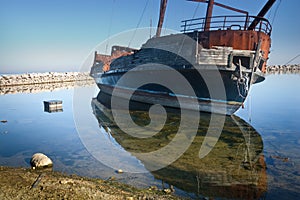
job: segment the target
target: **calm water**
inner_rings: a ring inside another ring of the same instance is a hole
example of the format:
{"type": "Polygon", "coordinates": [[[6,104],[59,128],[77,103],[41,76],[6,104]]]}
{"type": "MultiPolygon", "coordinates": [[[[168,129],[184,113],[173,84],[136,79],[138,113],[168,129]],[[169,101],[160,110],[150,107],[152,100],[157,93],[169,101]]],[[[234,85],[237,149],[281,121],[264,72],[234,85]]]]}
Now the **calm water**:
{"type": "MultiPolygon", "coordinates": [[[[155,185],[160,188],[174,186],[177,194],[182,196],[194,198],[212,197],[219,199],[300,199],[300,120],[300,74],[290,74],[288,75],[268,75],[265,81],[252,87],[244,109],[240,109],[234,117],[226,117],[223,129],[216,143],[206,143],[207,134],[211,127],[214,133],[219,131],[218,123],[213,124],[210,115],[200,114],[200,124],[194,136],[192,126],[183,126],[182,139],[186,138],[192,143],[170,164],[162,167],[155,171],[147,171],[157,164],[168,159],[174,155],[170,153],[161,158],[150,162],[144,155],[149,152],[156,151],[172,144],[180,125],[180,114],[173,110],[169,110],[164,128],[159,133],[149,138],[136,138],[119,129],[112,117],[112,111],[95,99],[97,92],[96,86],[89,86],[34,93],[21,93],[0,95],[0,120],[7,120],[7,123],[0,123],[0,165],[29,167],[30,156],[37,152],[42,152],[48,155],[54,161],[54,170],[86,176],[107,179],[113,176],[118,181],[125,182],[140,187],[147,187],[155,185]],[[44,112],[43,101],[54,99],[63,100],[63,112],[44,112]],[[211,147],[206,156],[199,158],[203,143],[211,147]],[[121,174],[115,173],[118,168],[129,171],[121,174]],[[129,173],[131,172],[146,172],[144,173],[129,173]]],[[[141,126],[145,126],[151,122],[147,111],[132,111],[131,117],[135,123],[141,126]]],[[[140,135],[146,136],[156,129],[154,126],[139,132],[140,135]]],[[[151,119],[161,120],[161,116],[154,113],[151,119]]]]}

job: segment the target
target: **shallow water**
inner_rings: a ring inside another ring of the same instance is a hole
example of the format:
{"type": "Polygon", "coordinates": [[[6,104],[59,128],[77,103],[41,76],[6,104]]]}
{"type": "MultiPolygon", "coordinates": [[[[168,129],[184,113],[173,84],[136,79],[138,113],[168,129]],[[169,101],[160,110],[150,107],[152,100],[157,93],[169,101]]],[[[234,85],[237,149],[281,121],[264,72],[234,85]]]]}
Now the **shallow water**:
{"type": "MultiPolygon", "coordinates": [[[[154,122],[154,126],[143,129],[133,128],[129,130],[120,130],[113,119],[111,110],[107,108],[96,100],[97,88],[90,86],[34,93],[21,93],[0,95],[0,120],[7,120],[7,123],[0,123],[0,165],[29,167],[30,157],[37,152],[42,152],[48,155],[54,162],[54,170],[86,176],[107,179],[113,176],[116,180],[128,183],[139,187],[147,187],[155,185],[161,188],[174,186],[177,194],[193,198],[212,197],[216,199],[241,199],[298,199],[300,195],[300,157],[299,153],[300,137],[300,106],[300,74],[291,74],[287,75],[268,75],[265,81],[252,87],[244,109],[240,109],[234,117],[216,118],[212,119],[211,115],[201,114],[199,125],[196,130],[192,125],[186,125],[177,111],[169,110],[165,125],[160,132],[158,123],[164,120],[163,116],[152,113],[151,122],[147,111],[131,111],[131,117],[137,125],[144,126],[154,122]],[[43,101],[54,99],[63,100],[63,111],[50,113],[44,111],[43,101]],[[187,141],[187,148],[175,148],[171,145],[179,129],[183,125],[182,134],[177,134],[179,141],[187,141]],[[165,147],[170,147],[162,157],[150,158],[147,153],[160,150],[165,147]],[[126,131],[137,133],[140,138],[130,135],[126,131]],[[121,174],[115,172],[120,168],[126,172],[121,174]],[[158,133],[149,138],[154,131],[158,133]],[[220,123],[224,119],[224,125],[220,123]],[[153,171],[148,169],[158,169],[153,171]]],[[[196,117],[196,113],[188,113],[185,119],[190,122],[196,117]]],[[[122,116],[128,114],[122,111],[118,113],[122,116]]],[[[130,121],[120,122],[126,125],[130,121]]]]}

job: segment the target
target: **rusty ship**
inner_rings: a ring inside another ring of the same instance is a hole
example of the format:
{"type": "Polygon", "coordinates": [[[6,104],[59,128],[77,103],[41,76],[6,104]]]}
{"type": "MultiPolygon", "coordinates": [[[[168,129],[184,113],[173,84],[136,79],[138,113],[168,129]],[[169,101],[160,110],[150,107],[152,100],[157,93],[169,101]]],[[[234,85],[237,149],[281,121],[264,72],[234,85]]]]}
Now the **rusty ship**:
{"type": "Polygon", "coordinates": [[[151,38],[139,49],[135,49],[116,45],[112,47],[111,55],[105,55],[95,52],[94,61],[91,70],[91,75],[95,80],[101,92],[139,102],[151,104],[158,104],[168,107],[197,110],[204,112],[232,115],[242,106],[248,94],[251,85],[263,81],[270,50],[272,27],[268,20],[264,17],[277,0],[268,0],[256,16],[250,15],[247,11],[239,9],[210,0],[188,0],[190,1],[207,3],[206,17],[183,20],[180,33],[161,36],[161,32],[168,0],[161,0],[160,5],[159,18],[156,35],[151,38]],[[216,16],[212,14],[215,5],[239,14],[235,15],[216,16]],[[181,79],[177,79],[178,73],[184,78],[187,84],[182,83],[181,79]],[[143,81],[149,81],[142,86],[143,81]],[[193,92],[189,91],[190,86],[193,92]]]}

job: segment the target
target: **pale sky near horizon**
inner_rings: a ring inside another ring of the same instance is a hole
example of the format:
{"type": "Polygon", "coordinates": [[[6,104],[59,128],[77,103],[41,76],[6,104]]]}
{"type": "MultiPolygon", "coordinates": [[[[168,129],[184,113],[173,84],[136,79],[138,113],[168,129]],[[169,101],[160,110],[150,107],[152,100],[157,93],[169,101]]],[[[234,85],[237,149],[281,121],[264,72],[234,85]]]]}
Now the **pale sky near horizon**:
{"type": "MultiPolygon", "coordinates": [[[[136,28],[138,23],[140,28],[149,27],[152,20],[152,26],[156,26],[158,15],[159,0],[50,0],[0,0],[0,73],[10,73],[54,71],[77,71],[80,67],[86,58],[96,46],[110,36],[136,28]],[[146,8],[142,18],[141,18],[144,8],[146,8]]],[[[270,11],[266,16],[273,25],[271,54],[270,59],[268,64],[284,64],[294,57],[300,54],[300,23],[298,14],[300,5],[300,0],[278,0],[270,11]]],[[[206,9],[206,4],[193,2],[189,2],[184,0],[169,0],[166,13],[165,28],[176,30],[180,30],[181,20],[192,18],[196,10],[195,17],[203,17],[206,9]]],[[[250,15],[256,15],[267,0],[215,0],[218,2],[249,11],[250,15]]],[[[219,15],[225,13],[224,9],[215,7],[214,14],[219,15]]],[[[291,63],[300,63],[300,56],[291,63]]]]}

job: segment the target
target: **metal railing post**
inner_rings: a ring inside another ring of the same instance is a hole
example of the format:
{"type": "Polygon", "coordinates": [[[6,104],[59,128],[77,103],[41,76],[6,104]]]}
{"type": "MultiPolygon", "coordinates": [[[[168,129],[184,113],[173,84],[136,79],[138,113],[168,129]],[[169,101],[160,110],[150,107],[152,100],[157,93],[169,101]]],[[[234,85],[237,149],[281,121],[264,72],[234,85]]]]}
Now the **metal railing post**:
{"type": "Polygon", "coordinates": [[[262,21],[260,21],[259,30],[259,32],[261,32],[262,26],[262,21]]]}
{"type": "Polygon", "coordinates": [[[246,30],[248,26],[249,17],[248,14],[246,14],[246,18],[244,28],[244,30],[246,30]]]}
{"type": "Polygon", "coordinates": [[[227,17],[225,15],[223,25],[223,29],[221,30],[225,30],[226,21],[227,17]]]}

